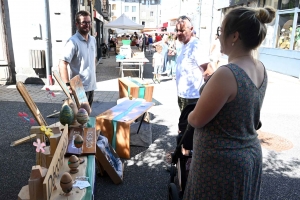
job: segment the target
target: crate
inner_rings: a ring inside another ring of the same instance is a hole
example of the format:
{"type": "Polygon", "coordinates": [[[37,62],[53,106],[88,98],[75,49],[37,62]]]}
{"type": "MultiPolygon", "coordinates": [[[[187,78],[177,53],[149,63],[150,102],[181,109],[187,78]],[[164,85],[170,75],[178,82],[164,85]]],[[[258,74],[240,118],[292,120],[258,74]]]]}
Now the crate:
{"type": "Polygon", "coordinates": [[[144,84],[141,78],[120,78],[118,79],[119,91],[119,98],[127,97],[130,95],[134,98],[142,98],[146,100],[148,102],[152,102],[152,98],[154,86],[149,84],[144,84]],[[143,89],[143,91],[140,90],[143,89]]]}
{"type": "Polygon", "coordinates": [[[131,40],[122,40],[122,44],[125,45],[130,45],[131,44],[131,40]]]}

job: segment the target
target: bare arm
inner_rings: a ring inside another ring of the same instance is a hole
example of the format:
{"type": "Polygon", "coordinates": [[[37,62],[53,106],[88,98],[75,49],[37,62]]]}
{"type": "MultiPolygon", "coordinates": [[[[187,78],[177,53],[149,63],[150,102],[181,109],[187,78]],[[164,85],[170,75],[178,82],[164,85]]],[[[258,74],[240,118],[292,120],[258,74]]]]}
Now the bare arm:
{"type": "Polygon", "coordinates": [[[67,67],[69,63],[65,61],[61,60],[60,59],[59,65],[59,69],[60,75],[62,79],[65,83],[69,82],[69,78],[68,71],[67,67]]]}
{"type": "Polygon", "coordinates": [[[211,63],[205,63],[201,65],[200,66],[204,72],[203,73],[204,80],[206,81],[209,77],[210,76],[214,73],[214,69],[211,63]]]}
{"type": "Polygon", "coordinates": [[[234,76],[230,70],[226,67],[222,67],[218,69],[207,83],[201,94],[201,96],[198,101],[196,105],[194,110],[189,114],[188,119],[188,123],[192,126],[196,128],[200,128],[204,126],[214,118],[226,103],[231,101],[235,98],[237,91],[237,84],[234,76]]]}
{"type": "MultiPolygon", "coordinates": [[[[60,60],[58,68],[59,68],[59,72],[62,79],[64,83],[69,83],[69,78],[68,71],[67,67],[69,63],[65,61],[61,60],[60,60]]],[[[72,95],[72,91],[70,86],[68,86],[69,91],[72,95]]]]}

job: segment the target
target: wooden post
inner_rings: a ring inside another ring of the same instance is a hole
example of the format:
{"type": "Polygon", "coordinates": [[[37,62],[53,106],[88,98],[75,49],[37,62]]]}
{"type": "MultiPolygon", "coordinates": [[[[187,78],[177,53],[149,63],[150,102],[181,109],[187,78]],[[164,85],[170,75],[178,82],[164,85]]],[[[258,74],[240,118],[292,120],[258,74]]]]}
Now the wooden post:
{"type": "Polygon", "coordinates": [[[43,182],[48,169],[44,168],[43,168],[39,165],[35,165],[37,166],[33,166],[32,169],[31,173],[30,178],[28,181],[29,190],[30,200],[38,200],[43,199],[43,182]]]}

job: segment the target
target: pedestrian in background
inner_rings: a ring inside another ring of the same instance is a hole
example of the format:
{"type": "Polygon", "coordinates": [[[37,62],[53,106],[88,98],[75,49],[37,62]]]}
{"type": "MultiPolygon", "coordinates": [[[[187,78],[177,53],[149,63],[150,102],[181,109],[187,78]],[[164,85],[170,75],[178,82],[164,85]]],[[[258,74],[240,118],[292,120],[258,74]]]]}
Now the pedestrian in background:
{"type": "Polygon", "coordinates": [[[163,64],[164,60],[164,58],[161,52],[162,52],[162,47],[161,45],[157,45],[156,47],[156,51],[153,55],[153,59],[152,64],[154,68],[153,77],[153,82],[155,83],[157,83],[155,82],[160,83],[160,77],[162,73],[163,64]]]}
{"type": "Polygon", "coordinates": [[[204,63],[208,63],[208,58],[202,56],[203,54],[201,50],[202,46],[200,42],[197,38],[193,37],[193,26],[190,19],[186,16],[182,16],[178,18],[176,25],[177,36],[179,41],[183,43],[180,54],[178,56],[176,62],[176,80],[178,100],[178,105],[181,112],[186,105],[197,102],[198,98],[200,97],[199,90],[202,85],[204,81],[203,73],[207,70],[207,65],[203,65],[204,63]]]}
{"type": "Polygon", "coordinates": [[[171,38],[168,43],[168,49],[167,66],[167,72],[169,77],[172,77],[172,79],[175,79],[176,67],[176,60],[177,56],[176,43],[177,38],[176,34],[175,34],[171,36],[171,38]]]}
{"type": "Polygon", "coordinates": [[[184,194],[184,199],[240,199],[255,200],[260,199],[260,193],[262,170],[262,152],[260,142],[256,131],[259,127],[260,117],[260,112],[265,94],[268,80],[266,70],[263,64],[252,56],[253,50],[257,49],[265,38],[267,32],[266,23],[272,22],[275,16],[275,9],[270,7],[262,8],[237,7],[233,9],[226,15],[218,33],[220,36],[221,52],[228,55],[228,64],[218,68],[201,90],[201,97],[198,101],[193,111],[188,115],[188,123],[195,128],[193,139],[193,157],[187,183],[184,194]]]}
{"type": "Polygon", "coordinates": [[[96,89],[96,61],[97,63],[96,55],[97,57],[96,41],[95,37],[94,37],[89,34],[91,26],[91,17],[89,12],[85,11],[80,11],[76,14],[75,19],[77,30],[75,34],[67,41],[62,51],[62,56],[59,63],[59,71],[63,81],[68,85],[71,94],[72,92],[69,84],[69,80],[75,76],[79,75],[86,93],[90,106],[92,106],[94,94],[94,90],[96,89]]]}
{"type": "Polygon", "coordinates": [[[159,34],[155,33],[155,42],[157,42],[161,41],[162,38],[159,34]]]}

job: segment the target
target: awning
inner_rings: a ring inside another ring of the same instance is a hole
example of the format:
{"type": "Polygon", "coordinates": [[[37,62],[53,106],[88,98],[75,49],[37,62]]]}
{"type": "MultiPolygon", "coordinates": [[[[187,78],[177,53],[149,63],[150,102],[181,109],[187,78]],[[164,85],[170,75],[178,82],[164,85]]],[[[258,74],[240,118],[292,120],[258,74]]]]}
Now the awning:
{"type": "Polygon", "coordinates": [[[162,24],[162,27],[167,28],[168,26],[168,22],[166,22],[162,24]]]}

